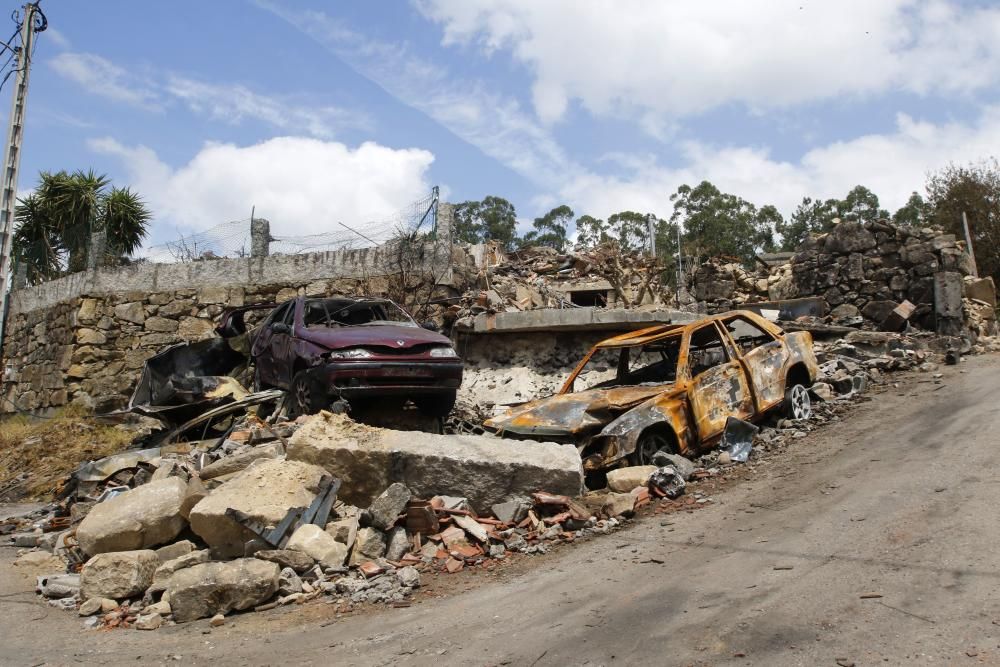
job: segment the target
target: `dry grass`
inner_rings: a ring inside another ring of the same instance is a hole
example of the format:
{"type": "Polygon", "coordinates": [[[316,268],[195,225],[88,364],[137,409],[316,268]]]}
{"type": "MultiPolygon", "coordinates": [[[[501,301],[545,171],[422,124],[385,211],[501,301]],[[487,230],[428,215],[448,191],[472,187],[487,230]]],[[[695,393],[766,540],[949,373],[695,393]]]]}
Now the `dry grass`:
{"type": "Polygon", "coordinates": [[[58,411],[52,418],[35,418],[24,416],[13,416],[0,420],[0,500],[50,499],[59,482],[83,462],[104,457],[122,451],[130,444],[132,436],[123,430],[97,423],[82,410],[69,408],[58,411]],[[22,481],[19,476],[28,472],[28,477],[22,481]]]}

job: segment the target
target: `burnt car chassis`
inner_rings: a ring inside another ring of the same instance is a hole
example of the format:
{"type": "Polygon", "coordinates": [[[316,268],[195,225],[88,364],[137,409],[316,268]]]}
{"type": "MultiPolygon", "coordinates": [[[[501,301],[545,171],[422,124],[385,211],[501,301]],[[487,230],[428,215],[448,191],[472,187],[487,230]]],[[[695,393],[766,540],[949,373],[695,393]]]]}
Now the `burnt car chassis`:
{"type": "Polygon", "coordinates": [[[805,418],[811,414],[809,390],[818,371],[810,334],[803,332],[789,333],[751,311],[734,311],[683,325],[659,325],[601,341],[589,351],[556,395],[513,407],[505,415],[492,418],[483,425],[502,437],[573,443],[580,449],[585,471],[593,472],[627,464],[650,464],[656,451],[692,455],[711,447],[723,434],[729,417],[755,422],[774,410],[784,409],[791,418],[805,418]]]}

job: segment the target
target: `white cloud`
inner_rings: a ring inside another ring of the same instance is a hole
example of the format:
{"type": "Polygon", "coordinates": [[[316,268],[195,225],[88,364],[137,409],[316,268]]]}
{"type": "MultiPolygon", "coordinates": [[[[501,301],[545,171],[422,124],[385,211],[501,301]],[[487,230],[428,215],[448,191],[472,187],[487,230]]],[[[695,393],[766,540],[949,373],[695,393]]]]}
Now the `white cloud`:
{"type": "Polygon", "coordinates": [[[673,209],[668,199],[682,183],[694,185],[703,180],[709,180],[724,191],[739,195],[759,205],[774,203],[787,217],[804,196],[824,198],[844,196],[855,185],[864,185],[877,194],[883,207],[892,211],[904,204],[912,191],[922,191],[928,173],[939,169],[951,162],[968,162],[987,157],[994,146],[1000,145],[1000,106],[986,107],[975,123],[928,123],[900,113],[893,133],[867,135],[810,150],[796,161],[774,160],[766,149],[743,147],[718,147],[696,142],[682,144],[683,166],[671,169],[660,166],[652,156],[644,162],[630,162],[631,172],[625,176],[609,176],[587,173],[576,176],[559,191],[560,196],[571,203],[577,212],[603,216],[626,208],[668,216],[673,209]]]}
{"type": "Polygon", "coordinates": [[[806,0],[667,2],[660,0],[548,0],[486,0],[472,4],[464,0],[416,0],[423,14],[444,26],[443,44],[478,48],[488,55],[504,49],[532,72],[535,109],[542,121],[560,120],[571,100],[578,100],[594,114],[629,117],[655,127],[653,113],[674,117],[695,114],[730,103],[740,103],[752,109],[781,108],[814,101],[898,91],[963,95],[993,88],[1000,78],[1000,8],[948,0],[841,0],[835,3],[806,0]]]}
{"type": "Polygon", "coordinates": [[[542,126],[511,97],[505,95],[486,82],[455,77],[445,67],[415,55],[407,45],[377,41],[350,29],[339,20],[319,11],[292,11],[267,0],[256,0],[258,5],[285,20],[329,50],[361,74],[373,81],[402,102],[426,114],[460,138],[478,148],[490,157],[546,188],[554,188],[564,181],[566,174],[579,170],[547,130],[542,126]]]}
{"type": "Polygon", "coordinates": [[[86,89],[89,93],[132,106],[152,111],[160,111],[170,104],[181,103],[192,111],[229,124],[237,124],[247,119],[257,120],[284,131],[305,134],[323,139],[330,139],[346,128],[370,129],[373,124],[367,114],[330,105],[308,106],[287,98],[260,94],[241,84],[205,82],[177,75],[156,72],[140,77],[96,54],[66,52],[58,55],[49,62],[59,74],[86,89]]]}
{"type": "Polygon", "coordinates": [[[318,138],[333,138],[341,128],[349,127],[369,129],[373,122],[364,114],[332,106],[309,107],[293,104],[288,101],[256,93],[244,85],[234,84],[213,84],[172,75],[167,81],[165,89],[170,95],[182,101],[194,112],[206,114],[217,120],[235,124],[246,118],[262,121],[280,129],[301,131],[318,138]]]}
{"type": "Polygon", "coordinates": [[[71,48],[71,42],[63,33],[50,25],[46,30],[46,34],[45,38],[51,40],[58,49],[67,49],[71,48]]]}
{"type": "Polygon", "coordinates": [[[185,165],[175,169],[162,162],[153,150],[144,146],[126,146],[109,137],[89,141],[91,150],[121,158],[131,186],[147,200],[155,216],[151,242],[174,240],[180,232],[201,231],[230,220],[247,219],[253,205],[258,216],[270,219],[274,236],[343,232],[337,221],[344,222],[362,232],[383,233],[382,226],[372,226],[365,221],[384,221],[431,191],[427,171],[435,156],[421,149],[394,149],[369,142],[353,148],[337,142],[295,137],[280,137],[249,146],[208,143],[185,165]]]}
{"type": "Polygon", "coordinates": [[[155,111],[163,109],[161,99],[152,82],[147,78],[137,76],[102,57],[91,53],[63,52],[51,59],[50,64],[60,75],[76,83],[91,93],[119,102],[140,108],[155,111]]]}

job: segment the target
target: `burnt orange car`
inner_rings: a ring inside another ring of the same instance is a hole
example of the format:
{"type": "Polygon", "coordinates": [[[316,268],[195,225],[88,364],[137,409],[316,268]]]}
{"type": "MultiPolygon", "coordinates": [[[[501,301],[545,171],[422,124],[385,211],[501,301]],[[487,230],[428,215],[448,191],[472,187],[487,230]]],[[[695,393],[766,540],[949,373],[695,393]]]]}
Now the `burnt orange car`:
{"type": "Polygon", "coordinates": [[[601,341],[589,351],[556,395],[513,407],[505,415],[489,419],[484,425],[502,437],[574,443],[579,447],[587,472],[625,463],[647,465],[657,451],[693,455],[709,447],[721,436],[730,415],[753,422],[773,410],[784,410],[789,418],[800,419],[811,417],[810,389],[818,370],[809,332],[789,333],[751,311],[734,311],[685,324],[654,326],[601,341]]]}

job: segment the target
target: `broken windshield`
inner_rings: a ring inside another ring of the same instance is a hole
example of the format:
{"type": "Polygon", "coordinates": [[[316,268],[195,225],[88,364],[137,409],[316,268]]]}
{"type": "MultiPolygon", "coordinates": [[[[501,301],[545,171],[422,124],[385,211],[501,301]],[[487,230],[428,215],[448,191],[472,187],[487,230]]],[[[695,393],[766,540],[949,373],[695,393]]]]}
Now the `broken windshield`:
{"type": "Polygon", "coordinates": [[[679,355],[681,336],[674,336],[642,345],[626,347],[600,348],[596,350],[581,371],[574,384],[574,391],[622,386],[652,386],[674,382],[676,378],[677,362],[679,355]]]}
{"type": "Polygon", "coordinates": [[[354,301],[343,299],[330,298],[307,300],[304,305],[303,323],[307,327],[325,327],[389,325],[417,327],[416,323],[398,306],[390,301],[354,301]]]}

